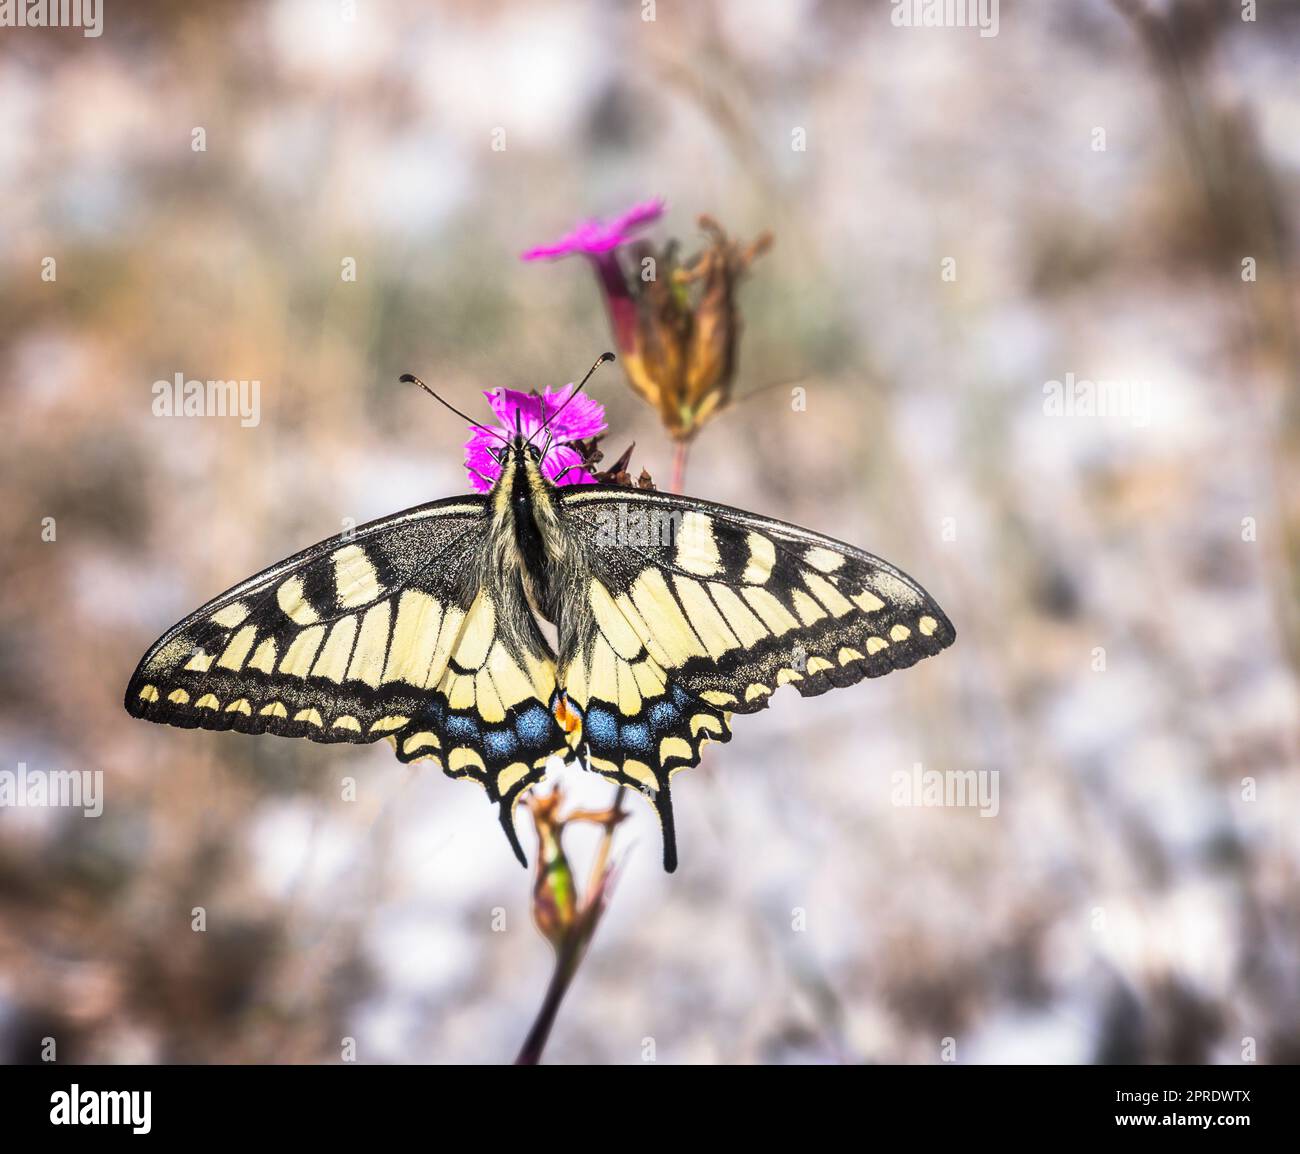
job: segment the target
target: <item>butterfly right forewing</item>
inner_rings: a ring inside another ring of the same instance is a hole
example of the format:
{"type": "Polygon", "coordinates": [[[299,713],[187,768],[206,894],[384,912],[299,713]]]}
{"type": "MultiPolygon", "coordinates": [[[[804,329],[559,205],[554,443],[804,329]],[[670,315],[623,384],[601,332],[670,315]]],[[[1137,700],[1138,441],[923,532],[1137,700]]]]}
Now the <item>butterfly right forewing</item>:
{"type": "Polygon", "coordinates": [[[950,645],[956,634],[943,611],[916,582],[889,564],[852,546],[792,525],[704,501],[614,486],[583,486],[564,491],[560,504],[574,540],[581,543],[585,569],[585,636],[563,648],[568,657],[559,670],[560,683],[583,717],[583,736],[593,767],[614,779],[645,788],[668,826],[670,777],[676,770],[697,764],[704,742],[730,739],[730,715],[763,709],[775,688],[791,683],[806,697],[905,667],[950,645]]]}

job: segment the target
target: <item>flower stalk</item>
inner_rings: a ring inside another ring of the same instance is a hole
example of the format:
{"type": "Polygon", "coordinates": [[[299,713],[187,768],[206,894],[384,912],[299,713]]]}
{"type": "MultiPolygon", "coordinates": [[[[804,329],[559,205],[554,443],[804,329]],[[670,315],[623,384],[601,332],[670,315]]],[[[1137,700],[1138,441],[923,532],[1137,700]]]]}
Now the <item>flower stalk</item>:
{"type": "Polygon", "coordinates": [[[618,865],[609,861],[614,830],[623,819],[621,786],[610,808],[604,811],[575,811],[562,818],[558,815],[562,797],[558,788],[549,794],[528,796],[528,805],[538,832],[539,844],[533,898],[533,917],[539,932],[551,943],[555,954],[554,968],[543,1002],[516,1058],[515,1065],[539,1065],[558,1011],[583,959],[611,895],[618,865]],[[604,831],[584,894],[579,895],[563,843],[563,830],[575,821],[602,825],[604,831]]]}

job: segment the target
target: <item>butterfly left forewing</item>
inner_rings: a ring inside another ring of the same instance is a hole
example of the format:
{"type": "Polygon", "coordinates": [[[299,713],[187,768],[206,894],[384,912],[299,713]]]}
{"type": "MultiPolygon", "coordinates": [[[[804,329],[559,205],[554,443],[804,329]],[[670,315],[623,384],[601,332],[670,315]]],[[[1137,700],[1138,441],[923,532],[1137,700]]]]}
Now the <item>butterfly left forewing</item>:
{"type": "Polygon", "coordinates": [[[431,505],[364,527],[349,539],[330,538],[270,568],[218,596],[166,632],[146,653],[127,689],[125,706],[134,716],[178,726],[302,736],[318,741],[369,741],[393,730],[390,706],[410,706],[424,690],[431,662],[446,659],[436,643],[440,626],[452,641],[467,593],[456,583],[440,579],[448,563],[464,562],[474,551],[483,502],[470,499],[431,505]],[[432,631],[434,644],[420,648],[432,631]]]}
{"type": "Polygon", "coordinates": [[[670,779],[675,771],[697,763],[703,743],[730,739],[729,715],[763,709],[775,688],[791,683],[806,697],[905,667],[950,645],[956,635],[945,614],[917,583],[890,565],[854,547],[791,525],[699,500],[612,486],[586,486],[565,490],[560,502],[574,539],[582,543],[587,571],[582,638],[559,671],[559,681],[583,715],[583,734],[594,769],[649,793],[665,823],[666,865],[672,857],[670,779]]]}
{"type": "Polygon", "coordinates": [[[521,791],[540,777],[547,755],[565,749],[563,737],[548,710],[554,686],[554,661],[543,639],[500,608],[481,580],[485,563],[487,510],[483,498],[466,497],[436,503],[362,527],[349,540],[329,539],[251,578],[210,602],[167,632],[146,654],[127,688],[126,707],[133,716],[177,726],[303,737],[319,742],[367,743],[387,738],[402,761],[435,760],[450,776],[476,779],[498,805],[515,853],[523,859],[508,815],[521,791]]]}

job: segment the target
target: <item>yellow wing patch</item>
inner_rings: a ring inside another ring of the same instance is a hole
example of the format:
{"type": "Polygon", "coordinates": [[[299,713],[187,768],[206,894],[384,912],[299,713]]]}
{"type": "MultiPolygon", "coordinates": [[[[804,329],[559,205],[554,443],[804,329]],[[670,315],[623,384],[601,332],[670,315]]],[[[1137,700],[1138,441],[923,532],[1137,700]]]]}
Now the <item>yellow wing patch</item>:
{"type": "Polygon", "coordinates": [[[367,605],[378,599],[382,593],[376,568],[364,549],[356,545],[350,545],[333,553],[335,588],[335,598],[337,606],[344,609],[357,608],[367,605]]]}

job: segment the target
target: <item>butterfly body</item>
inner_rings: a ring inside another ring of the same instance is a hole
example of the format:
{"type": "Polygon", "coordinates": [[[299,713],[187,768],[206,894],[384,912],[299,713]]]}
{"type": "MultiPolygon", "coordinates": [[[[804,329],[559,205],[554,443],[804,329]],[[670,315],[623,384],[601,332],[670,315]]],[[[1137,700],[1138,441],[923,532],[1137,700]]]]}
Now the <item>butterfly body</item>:
{"type": "Polygon", "coordinates": [[[362,527],[348,539],[331,538],[240,584],[174,626],[146,654],[127,688],[126,707],[134,716],[174,725],[306,737],[314,741],[364,743],[386,738],[404,763],[433,758],[449,775],[477,780],[497,806],[515,855],[525,861],[513,824],[513,807],[554,756],[576,757],[588,768],[648,796],[663,821],[665,868],[677,865],[671,798],[671,775],[698,762],[705,743],[729,740],[731,715],[758,711],[784,683],[809,696],[906,666],[951,644],[956,634],[940,608],[906,575],[869,554],[807,530],[704,501],[610,485],[555,486],[541,471],[539,452],[518,434],[498,454],[500,471],[491,492],[435,502],[362,527]],[[554,647],[538,621],[554,626],[554,647]]]}

